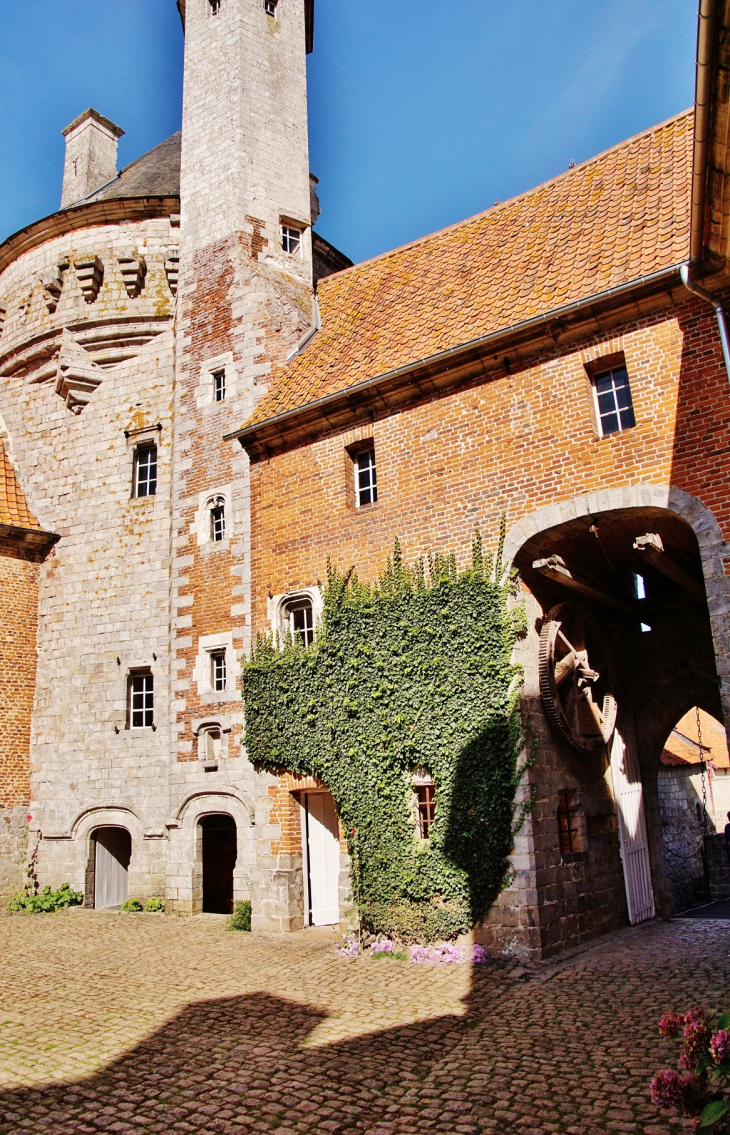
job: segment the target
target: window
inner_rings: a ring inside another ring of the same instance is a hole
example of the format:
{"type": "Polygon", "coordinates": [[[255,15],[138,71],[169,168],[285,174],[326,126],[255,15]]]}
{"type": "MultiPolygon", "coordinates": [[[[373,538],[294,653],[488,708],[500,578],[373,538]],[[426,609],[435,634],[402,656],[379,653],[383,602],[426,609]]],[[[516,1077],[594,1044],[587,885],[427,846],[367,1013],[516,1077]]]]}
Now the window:
{"type": "Polygon", "coordinates": [[[224,499],[219,497],[214,500],[210,508],[210,526],[211,540],[214,542],[220,542],[224,541],[226,533],[225,508],[225,503],[224,499]]]}
{"type": "Polygon", "coordinates": [[[212,652],[210,656],[211,662],[211,686],[214,691],[226,691],[226,655],[224,650],[212,652]]]}
{"type": "Polygon", "coordinates": [[[601,436],[606,436],[635,427],[635,419],[627,370],[624,365],[595,376],[593,381],[601,436]]]}
{"type": "Polygon", "coordinates": [[[435,812],[435,784],[419,784],[415,786],[417,798],[419,833],[420,839],[428,839],[434,822],[435,812]]]}
{"type": "Polygon", "coordinates": [[[377,483],[374,448],[355,454],[355,474],[356,502],[359,507],[377,502],[377,483]]]}
{"type": "Polygon", "coordinates": [[[276,13],[277,6],[278,0],[264,0],[264,5],[265,11],[268,16],[275,17],[276,13]]]}
{"type": "Polygon", "coordinates": [[[216,727],[211,727],[204,732],[203,739],[203,759],[208,762],[213,762],[217,763],[221,757],[221,729],[216,727]]]}
{"type": "Polygon", "coordinates": [[[561,855],[566,856],[583,849],[580,845],[580,836],[577,809],[570,798],[572,794],[568,791],[558,792],[558,823],[561,855]]]}
{"type": "Polygon", "coordinates": [[[156,494],[157,472],[157,447],[152,444],[138,447],[135,454],[133,490],[133,497],[142,498],[156,494]]]}
{"type": "Polygon", "coordinates": [[[214,401],[219,404],[225,400],[226,392],[226,373],[224,368],[213,372],[212,377],[213,381],[214,401]]]}
{"type": "Polygon", "coordinates": [[[282,246],[284,251],[289,254],[293,255],[299,252],[301,245],[301,230],[287,225],[282,225],[282,246]]]}
{"type": "Polygon", "coordinates": [[[287,604],[285,609],[286,617],[286,628],[294,640],[299,642],[302,646],[308,647],[312,644],[314,637],[314,629],[313,606],[311,600],[306,597],[287,604]]]}
{"type": "Polygon", "coordinates": [[[215,15],[219,14],[221,0],[209,0],[210,8],[212,14],[215,15]]]}
{"type": "Polygon", "coordinates": [[[131,728],[151,728],[153,724],[154,699],[153,684],[153,675],[148,671],[131,674],[129,678],[128,692],[129,706],[129,724],[131,728]]]}

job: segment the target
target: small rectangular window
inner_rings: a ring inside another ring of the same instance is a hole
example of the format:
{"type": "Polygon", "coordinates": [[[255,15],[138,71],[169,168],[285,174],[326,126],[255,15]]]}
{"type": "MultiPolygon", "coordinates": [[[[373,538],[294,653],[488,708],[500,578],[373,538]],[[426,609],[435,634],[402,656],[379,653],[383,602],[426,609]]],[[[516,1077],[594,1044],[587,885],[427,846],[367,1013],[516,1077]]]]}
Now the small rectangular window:
{"type": "Polygon", "coordinates": [[[282,246],[284,251],[289,254],[293,255],[299,252],[301,245],[301,230],[295,228],[287,225],[282,225],[282,246]]]}
{"type": "Polygon", "coordinates": [[[416,790],[418,805],[419,835],[421,839],[425,839],[429,838],[431,829],[435,818],[435,785],[417,785],[416,790]]]}
{"type": "Polygon", "coordinates": [[[264,0],[264,5],[265,11],[268,16],[274,17],[276,16],[276,12],[278,0],[264,0]]]}
{"type": "Polygon", "coordinates": [[[606,436],[635,427],[635,420],[628,374],[625,365],[594,376],[593,383],[601,436],[606,436]]]}
{"type": "Polygon", "coordinates": [[[226,375],[225,368],[217,371],[213,372],[212,379],[213,377],[214,401],[219,404],[225,400],[226,392],[226,375]]]}
{"type": "Polygon", "coordinates": [[[369,449],[355,455],[356,502],[358,507],[375,503],[377,502],[377,479],[374,449],[369,449]]]}
{"type": "Polygon", "coordinates": [[[289,604],[286,610],[289,625],[288,629],[293,639],[306,647],[312,644],[314,637],[313,607],[310,600],[305,599],[289,604]]]}
{"type": "Polygon", "coordinates": [[[157,473],[157,448],[154,444],[138,447],[135,454],[134,469],[133,496],[140,498],[156,495],[157,473]]]}
{"type": "Polygon", "coordinates": [[[154,717],[154,698],[153,675],[148,672],[129,675],[129,722],[131,729],[152,728],[154,717]]]}
{"type": "Polygon", "coordinates": [[[568,855],[579,850],[579,831],[576,810],[571,801],[571,795],[569,791],[558,792],[558,821],[561,855],[568,855]]]}
{"type": "Polygon", "coordinates": [[[225,538],[226,531],[225,512],[225,507],[223,502],[216,502],[210,510],[211,524],[211,537],[214,542],[222,542],[225,538]]]}
{"type": "Polygon", "coordinates": [[[212,689],[218,692],[226,690],[226,654],[224,650],[216,651],[211,654],[211,681],[212,689]]]}
{"type": "Polygon", "coordinates": [[[215,15],[219,14],[221,0],[209,0],[210,9],[212,14],[215,15]]]}

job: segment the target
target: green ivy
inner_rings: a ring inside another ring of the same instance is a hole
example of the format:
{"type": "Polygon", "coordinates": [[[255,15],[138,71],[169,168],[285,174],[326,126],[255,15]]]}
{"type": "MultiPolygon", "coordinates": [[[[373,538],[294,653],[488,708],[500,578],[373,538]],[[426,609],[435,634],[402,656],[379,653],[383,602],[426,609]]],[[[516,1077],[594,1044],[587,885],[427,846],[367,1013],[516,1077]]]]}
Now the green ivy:
{"type": "Polygon", "coordinates": [[[372,931],[396,935],[404,942],[457,936],[483,917],[504,885],[513,837],[514,795],[523,770],[518,759],[524,742],[519,706],[520,671],[510,660],[516,637],[524,630],[524,609],[513,601],[517,578],[502,566],[503,525],[496,561],[484,556],[479,532],[473,542],[471,567],[458,572],[454,556],[435,556],[406,566],[397,540],[393,556],[375,586],[360,581],[353,569],[344,574],[328,566],[323,615],[314,643],[308,648],[288,637],[283,644],[261,635],[242,675],[249,760],[260,767],[319,777],[331,791],[348,838],[354,895],[362,923],[372,931]],[[436,819],[428,841],[416,839],[411,778],[417,767],[428,770],[436,786],[436,819]]]}

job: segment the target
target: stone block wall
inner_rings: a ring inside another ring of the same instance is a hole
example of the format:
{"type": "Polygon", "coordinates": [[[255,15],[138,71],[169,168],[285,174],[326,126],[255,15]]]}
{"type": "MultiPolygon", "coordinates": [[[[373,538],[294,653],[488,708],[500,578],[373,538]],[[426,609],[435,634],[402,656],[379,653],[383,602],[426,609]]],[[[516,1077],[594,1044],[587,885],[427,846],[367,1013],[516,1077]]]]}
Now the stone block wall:
{"type": "Polygon", "coordinates": [[[663,842],[672,914],[676,914],[706,899],[705,873],[702,854],[703,840],[703,824],[697,809],[702,807],[702,795],[699,771],[691,767],[662,767],[658,773],[658,788],[663,834],[663,842]]]}
{"type": "Polygon", "coordinates": [[[723,834],[715,834],[708,836],[705,845],[710,885],[710,896],[713,901],[730,899],[730,847],[723,834]]]}

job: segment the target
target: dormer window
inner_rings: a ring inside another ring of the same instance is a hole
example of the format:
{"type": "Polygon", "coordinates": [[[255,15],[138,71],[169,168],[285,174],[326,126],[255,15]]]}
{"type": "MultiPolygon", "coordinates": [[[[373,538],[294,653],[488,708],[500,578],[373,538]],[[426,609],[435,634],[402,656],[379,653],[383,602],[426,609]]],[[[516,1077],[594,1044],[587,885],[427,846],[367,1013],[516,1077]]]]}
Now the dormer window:
{"type": "Polygon", "coordinates": [[[276,12],[278,0],[264,0],[264,6],[266,15],[272,17],[276,17],[276,12]]]}
{"type": "Polygon", "coordinates": [[[210,512],[210,529],[211,539],[214,543],[224,541],[226,533],[225,506],[225,502],[222,497],[218,497],[211,503],[210,512]]]}
{"type": "Polygon", "coordinates": [[[282,237],[282,247],[284,252],[290,255],[295,255],[299,253],[301,246],[301,241],[302,235],[301,230],[289,225],[282,225],[281,231],[282,237]]]}

